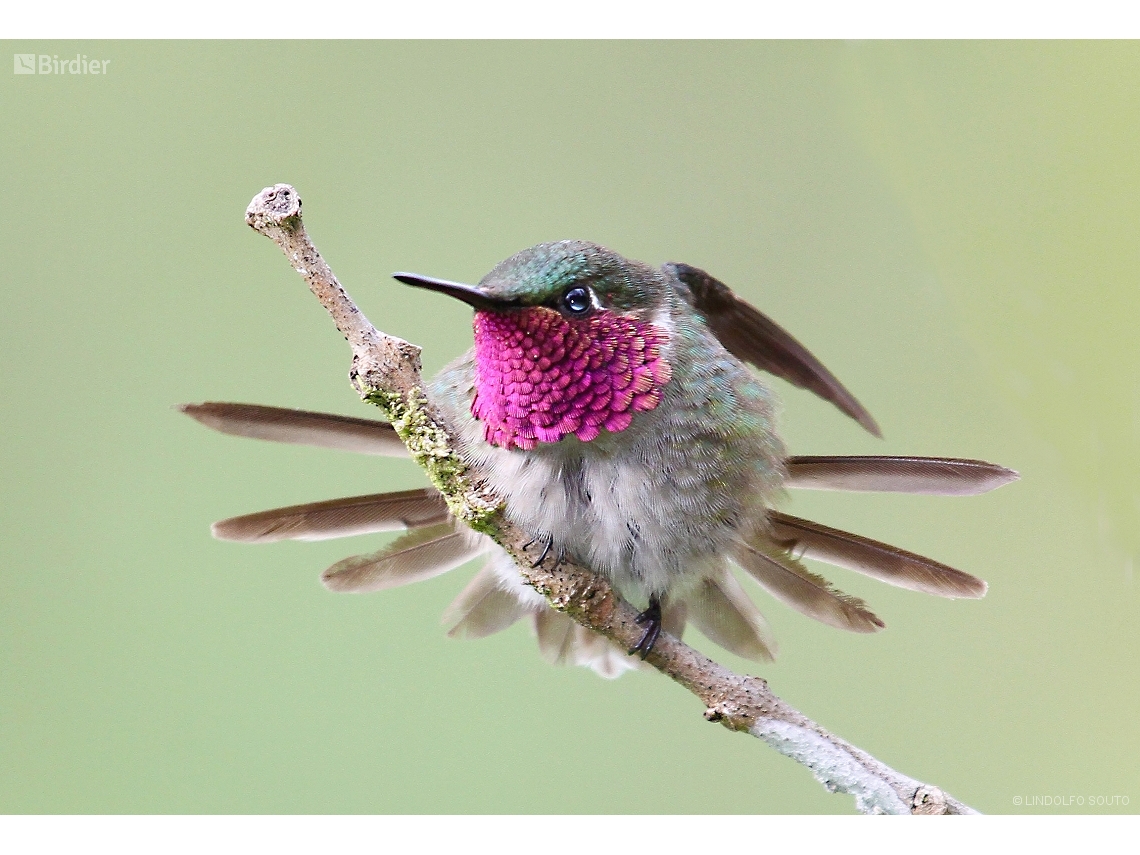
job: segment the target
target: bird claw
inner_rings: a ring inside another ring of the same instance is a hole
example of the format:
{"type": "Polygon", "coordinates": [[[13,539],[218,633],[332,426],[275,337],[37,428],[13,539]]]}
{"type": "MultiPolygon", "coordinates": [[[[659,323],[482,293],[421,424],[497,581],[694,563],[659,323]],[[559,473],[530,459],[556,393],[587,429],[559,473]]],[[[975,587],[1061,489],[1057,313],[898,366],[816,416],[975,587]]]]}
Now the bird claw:
{"type": "Polygon", "coordinates": [[[648,624],[641,638],[627,653],[632,656],[638,654],[643,661],[648,656],[660,634],[662,626],[662,615],[660,602],[655,596],[650,598],[647,608],[636,617],[636,624],[648,624]]]}
{"type": "MultiPolygon", "coordinates": [[[[542,565],[548,556],[552,548],[554,539],[553,534],[548,533],[546,534],[537,535],[521,547],[524,552],[536,543],[541,542],[543,546],[538,558],[531,565],[532,568],[537,568],[542,565]]],[[[563,563],[564,557],[560,551],[554,568],[563,563]]]]}

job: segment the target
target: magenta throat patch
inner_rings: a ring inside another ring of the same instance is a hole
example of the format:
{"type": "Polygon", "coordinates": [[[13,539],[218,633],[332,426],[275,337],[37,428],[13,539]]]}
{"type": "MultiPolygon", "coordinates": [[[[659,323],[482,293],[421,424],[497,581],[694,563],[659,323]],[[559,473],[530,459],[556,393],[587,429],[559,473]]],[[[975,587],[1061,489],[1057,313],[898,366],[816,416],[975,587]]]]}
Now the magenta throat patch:
{"type": "Polygon", "coordinates": [[[660,355],[668,334],[658,326],[606,311],[581,320],[569,320],[550,308],[536,307],[510,312],[476,311],[474,321],[476,369],[472,415],[484,423],[484,435],[488,443],[503,448],[533,449],[539,442],[554,443],[571,434],[583,441],[594,440],[602,429],[616,433],[628,427],[635,412],[653,410],[660,402],[663,388],[671,377],[671,365],[660,355]]]}

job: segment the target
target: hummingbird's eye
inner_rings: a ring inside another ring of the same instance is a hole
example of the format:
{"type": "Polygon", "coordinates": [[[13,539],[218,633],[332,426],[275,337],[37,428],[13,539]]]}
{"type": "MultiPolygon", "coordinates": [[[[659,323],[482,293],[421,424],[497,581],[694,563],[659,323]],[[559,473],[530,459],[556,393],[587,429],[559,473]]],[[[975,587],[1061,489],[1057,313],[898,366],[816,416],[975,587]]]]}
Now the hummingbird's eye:
{"type": "Polygon", "coordinates": [[[569,289],[562,296],[560,303],[562,309],[567,313],[574,316],[581,317],[589,313],[593,306],[590,293],[586,287],[577,286],[569,289]]]}

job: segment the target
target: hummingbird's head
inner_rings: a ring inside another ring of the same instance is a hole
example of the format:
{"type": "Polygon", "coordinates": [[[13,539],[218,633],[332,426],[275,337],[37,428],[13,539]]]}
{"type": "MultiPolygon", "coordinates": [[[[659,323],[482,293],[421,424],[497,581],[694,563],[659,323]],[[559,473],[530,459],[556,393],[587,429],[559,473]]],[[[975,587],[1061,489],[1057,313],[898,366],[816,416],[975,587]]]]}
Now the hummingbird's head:
{"type": "Polygon", "coordinates": [[[668,284],[659,271],[587,241],[564,241],[531,247],[497,265],[477,286],[400,273],[394,275],[399,281],[449,294],[473,306],[476,361],[475,393],[471,414],[484,423],[485,439],[494,446],[529,450],[541,443],[558,442],[571,434],[583,442],[595,439],[603,429],[614,433],[627,429],[636,413],[655,409],[669,380],[667,312],[668,284]]]}

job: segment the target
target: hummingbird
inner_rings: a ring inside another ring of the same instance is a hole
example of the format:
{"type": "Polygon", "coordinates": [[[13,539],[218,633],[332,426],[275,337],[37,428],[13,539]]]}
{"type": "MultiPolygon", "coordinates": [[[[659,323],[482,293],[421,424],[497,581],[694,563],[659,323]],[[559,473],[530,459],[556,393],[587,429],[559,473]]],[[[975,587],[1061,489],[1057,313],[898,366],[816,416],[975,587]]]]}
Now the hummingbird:
{"type": "MultiPolygon", "coordinates": [[[[547,660],[583,665],[611,679],[641,664],[663,630],[679,637],[689,622],[726,650],[753,660],[772,661],[777,646],[763,616],[736,576],[735,567],[777,599],[817,621],[855,633],[877,632],[885,625],[862,600],[842,592],[804,565],[804,558],[843,567],[901,587],[945,597],[981,598],[988,586],[973,575],[890,545],[777,511],[787,488],[967,495],[982,493],[1017,479],[1017,472],[984,461],[950,458],[881,456],[789,456],[777,431],[777,397],[750,365],[818,395],[877,437],[880,428],[859,401],[794,337],[702,269],[676,262],[653,267],[589,241],[569,240],[532,246],[500,263],[475,286],[411,273],[393,273],[395,280],[460,300],[473,308],[474,347],[440,371],[427,390],[474,478],[484,481],[504,500],[505,515],[530,535],[536,562],[573,560],[604,576],[622,596],[639,608],[643,635],[632,649],[624,651],[555,610],[523,581],[511,557],[489,539],[451,517],[434,487],[309,503],[226,519],[212,526],[216,538],[239,541],[311,540],[404,529],[408,532],[380,551],[339,561],[321,575],[328,589],[345,592],[376,591],[440,575],[484,553],[487,562],[444,613],[452,636],[481,638],[528,617],[547,660]]],[[[391,426],[380,421],[247,404],[212,402],[181,407],[192,418],[223,433],[381,455],[407,454],[391,426]]]]}

